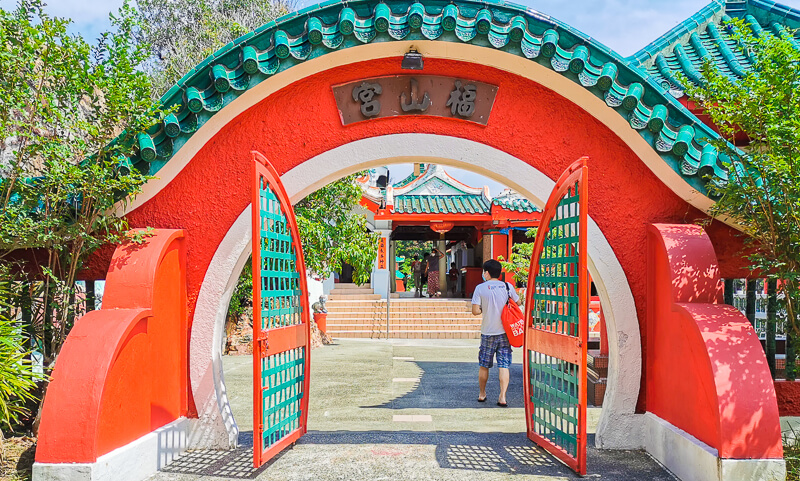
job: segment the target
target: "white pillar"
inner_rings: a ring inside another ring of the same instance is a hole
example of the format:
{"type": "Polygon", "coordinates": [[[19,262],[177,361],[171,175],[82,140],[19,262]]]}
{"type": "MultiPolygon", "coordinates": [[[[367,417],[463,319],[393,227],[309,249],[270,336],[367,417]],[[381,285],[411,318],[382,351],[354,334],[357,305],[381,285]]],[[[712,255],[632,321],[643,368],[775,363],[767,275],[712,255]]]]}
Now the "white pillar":
{"type": "Polygon", "coordinates": [[[390,249],[389,249],[391,229],[381,229],[374,231],[382,236],[380,241],[385,248],[380,248],[374,264],[371,280],[371,286],[375,294],[379,294],[383,299],[387,299],[390,294],[390,265],[389,261],[390,249]]]}

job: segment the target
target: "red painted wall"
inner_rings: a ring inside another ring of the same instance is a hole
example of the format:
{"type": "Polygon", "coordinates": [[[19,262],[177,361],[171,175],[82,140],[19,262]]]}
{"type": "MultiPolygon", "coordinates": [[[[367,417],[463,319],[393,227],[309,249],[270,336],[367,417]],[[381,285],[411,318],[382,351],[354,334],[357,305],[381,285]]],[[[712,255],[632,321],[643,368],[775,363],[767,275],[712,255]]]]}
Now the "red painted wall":
{"type": "MultiPolygon", "coordinates": [[[[487,126],[446,118],[408,116],[373,120],[342,126],[330,86],[368,77],[410,73],[400,69],[400,58],[371,61],[332,69],[304,79],[281,90],[244,113],[224,127],[195,157],[170,185],[128,217],[132,226],[182,229],[186,232],[188,297],[191,317],[203,277],[216,248],[235,219],[249,203],[251,149],[260,151],[283,173],[318,154],[358,139],[396,133],[432,133],[469,139],[497,148],[525,161],[554,179],[574,160],[584,155],[589,155],[589,212],[606,236],[628,277],[641,321],[645,316],[645,254],[646,226],[655,222],[690,222],[700,214],[665,187],[624,143],[601,123],[563,97],[529,80],[486,66],[426,58],[424,74],[459,77],[468,72],[471,78],[499,86],[492,113],[487,126]]],[[[723,226],[711,228],[712,240],[718,235],[730,242],[729,228],[723,226]]],[[[735,264],[739,259],[722,257],[724,264],[735,264]]],[[[738,248],[738,240],[733,239],[732,252],[738,248]]],[[[645,331],[641,328],[642,342],[646,344],[645,331]]],[[[638,409],[644,409],[643,394],[638,409]]]]}

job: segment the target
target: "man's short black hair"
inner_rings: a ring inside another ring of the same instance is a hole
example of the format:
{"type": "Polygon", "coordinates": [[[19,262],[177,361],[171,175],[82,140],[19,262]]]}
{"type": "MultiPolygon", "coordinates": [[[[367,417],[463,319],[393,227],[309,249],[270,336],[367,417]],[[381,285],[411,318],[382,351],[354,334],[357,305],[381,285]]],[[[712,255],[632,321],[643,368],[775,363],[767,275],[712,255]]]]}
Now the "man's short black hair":
{"type": "Polygon", "coordinates": [[[502,266],[498,260],[490,259],[483,264],[483,270],[488,272],[491,278],[499,278],[502,272],[502,266]]]}
{"type": "Polygon", "coordinates": [[[414,259],[417,260],[419,259],[419,255],[414,255],[414,259]]]}

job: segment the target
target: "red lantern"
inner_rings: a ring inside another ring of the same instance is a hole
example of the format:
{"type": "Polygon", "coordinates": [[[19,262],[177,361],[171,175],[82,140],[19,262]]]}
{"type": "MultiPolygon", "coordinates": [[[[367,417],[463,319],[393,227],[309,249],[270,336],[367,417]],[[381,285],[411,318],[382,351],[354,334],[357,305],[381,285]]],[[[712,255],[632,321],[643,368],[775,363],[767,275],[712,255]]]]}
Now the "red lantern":
{"type": "Polygon", "coordinates": [[[447,232],[454,227],[454,222],[432,221],[430,225],[431,229],[436,232],[442,234],[447,232]]]}

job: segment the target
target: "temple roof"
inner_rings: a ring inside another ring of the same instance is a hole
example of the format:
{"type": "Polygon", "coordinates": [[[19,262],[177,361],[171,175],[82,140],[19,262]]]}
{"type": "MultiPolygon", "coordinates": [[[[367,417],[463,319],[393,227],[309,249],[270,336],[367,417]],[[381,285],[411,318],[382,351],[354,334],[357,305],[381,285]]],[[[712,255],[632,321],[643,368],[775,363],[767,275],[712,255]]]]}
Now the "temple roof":
{"type": "Polygon", "coordinates": [[[490,213],[490,203],[487,198],[482,195],[401,195],[394,198],[393,212],[397,214],[412,213],[423,213],[446,214],[460,213],[463,214],[486,214],[490,213]]]}
{"type": "Polygon", "coordinates": [[[701,80],[701,70],[704,59],[710,59],[718,70],[734,80],[744,77],[752,67],[750,56],[732,37],[732,33],[725,23],[732,18],[742,18],[757,36],[765,31],[792,39],[796,48],[800,49],[798,38],[791,37],[786,29],[800,29],[800,11],[766,0],[741,0],[724,2],[719,0],[711,3],[627,59],[630,66],[644,69],[649,77],[676,98],[682,97],[684,88],[676,76],[679,71],[692,83],[699,84],[701,80]]]}
{"type": "MultiPolygon", "coordinates": [[[[482,188],[469,186],[452,177],[442,166],[435,164],[422,164],[419,175],[413,173],[399,182],[393,184],[386,192],[386,207],[394,214],[490,214],[493,204],[505,210],[529,213],[539,210],[520,194],[509,189],[504,190],[497,198],[491,200],[487,186],[482,188]]],[[[365,197],[375,200],[375,189],[362,182],[365,197]]]]}
{"type": "Polygon", "coordinates": [[[492,200],[492,204],[500,207],[506,210],[527,213],[539,212],[540,210],[526,198],[520,194],[510,189],[506,189],[499,195],[492,200]]]}
{"type": "MultiPolygon", "coordinates": [[[[413,174],[397,184],[393,185],[391,191],[394,196],[409,195],[475,195],[477,196],[484,195],[488,198],[488,192],[484,192],[485,188],[479,188],[469,186],[459,181],[447,173],[442,165],[434,164],[428,164],[418,177],[413,174]]],[[[392,202],[387,199],[387,204],[392,202]]]]}
{"type": "Polygon", "coordinates": [[[425,174],[426,170],[430,168],[430,164],[420,163],[420,174],[416,174],[413,170],[412,173],[402,180],[394,184],[393,183],[393,187],[398,188],[403,187],[407,185],[415,180],[425,174]]]}
{"type": "Polygon", "coordinates": [[[683,95],[682,87],[675,82],[674,74],[681,69],[691,80],[700,65],[700,57],[708,55],[722,71],[739,76],[750,67],[747,57],[730,39],[722,22],[726,16],[746,18],[755,31],[781,31],[781,27],[800,27],[800,12],[767,0],[715,1],[631,57],[624,58],[590,36],[542,12],[502,0],[417,1],[329,0],[274,20],[220,48],[180,79],[161,99],[162,106],[176,109],[137,138],[138,152],[120,163],[164,180],[158,173],[173,157],[185,158],[179,152],[198,131],[202,139],[216,128],[204,129],[205,123],[252,88],[276,74],[329,53],[378,42],[452,42],[499,50],[547,69],[604,100],[610,112],[623,117],[635,131],[689,187],[708,197],[707,178],[716,185],[724,185],[729,179],[725,159],[709,141],[721,137],[676,98],[683,95]]]}

